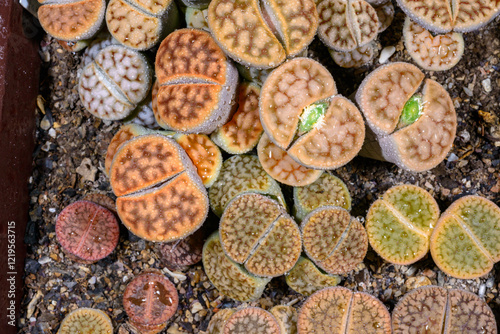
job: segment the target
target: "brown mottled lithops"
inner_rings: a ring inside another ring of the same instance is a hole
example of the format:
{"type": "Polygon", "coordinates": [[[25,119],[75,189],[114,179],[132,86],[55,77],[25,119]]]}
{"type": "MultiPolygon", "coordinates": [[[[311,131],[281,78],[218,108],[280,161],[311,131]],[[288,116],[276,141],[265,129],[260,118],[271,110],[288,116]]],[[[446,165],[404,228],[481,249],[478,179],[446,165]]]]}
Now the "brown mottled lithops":
{"type": "Polygon", "coordinates": [[[331,274],[344,274],[356,268],[363,260],[367,252],[368,246],[368,238],[364,227],[358,220],[350,216],[349,212],[343,208],[331,206],[324,206],[314,210],[309,214],[305,218],[301,225],[304,249],[309,258],[314,261],[317,266],[331,274]]]}
{"type": "Polygon", "coordinates": [[[206,333],[207,334],[222,334],[223,332],[224,326],[226,322],[229,318],[235,311],[235,309],[230,308],[228,309],[222,309],[215,313],[210,320],[206,333]]]}
{"type": "Polygon", "coordinates": [[[395,264],[406,265],[414,263],[424,257],[429,252],[429,240],[440,214],[437,203],[430,193],[420,187],[406,184],[390,188],[383,196],[372,204],[367,214],[366,227],[370,244],[375,251],[385,260],[395,264]]]}
{"type": "Polygon", "coordinates": [[[297,319],[298,317],[296,309],[294,307],[285,305],[278,305],[271,308],[270,313],[275,316],[276,320],[277,320],[281,330],[281,334],[297,334],[297,319]]]}
{"type": "Polygon", "coordinates": [[[225,55],[208,32],[194,29],[180,29],[170,34],[162,42],[157,53],[155,66],[159,87],[156,104],[157,104],[156,117],[158,124],[164,128],[185,133],[202,133],[209,134],[228,120],[235,96],[238,79],[238,74],[234,65],[225,55]]]}
{"type": "Polygon", "coordinates": [[[92,263],[104,258],[110,254],[116,248],[119,237],[119,228],[117,219],[111,211],[95,203],[87,201],[78,201],[69,205],[63,209],[57,218],[56,225],[56,236],[64,251],[74,260],[85,263],[92,263]]]}
{"type": "Polygon", "coordinates": [[[246,334],[250,333],[255,334],[281,334],[279,324],[274,316],[269,312],[257,307],[247,307],[247,308],[234,312],[227,321],[224,327],[223,334],[246,334]]]}
{"type": "Polygon", "coordinates": [[[382,302],[376,298],[366,293],[359,292],[355,293],[348,289],[343,287],[324,288],[310,296],[303,305],[299,312],[297,325],[299,334],[355,334],[359,333],[376,334],[391,334],[391,318],[389,312],[382,302]]]}
{"type": "Polygon", "coordinates": [[[453,289],[446,289],[442,287],[434,286],[427,286],[412,290],[405,295],[398,303],[394,309],[392,316],[393,334],[420,333],[441,333],[445,334],[458,333],[480,333],[497,334],[497,327],[494,315],[489,306],[475,294],[463,290],[453,289]]]}
{"type": "Polygon", "coordinates": [[[202,258],[202,251],[205,240],[205,231],[202,227],[193,234],[186,237],[186,238],[176,241],[168,243],[161,243],[158,248],[159,252],[159,258],[166,267],[171,270],[180,270],[182,271],[186,269],[190,266],[199,262],[202,258]]]}
{"type": "Polygon", "coordinates": [[[371,131],[367,131],[367,139],[360,155],[391,162],[406,170],[419,172],[428,170],[435,167],[446,157],[452,146],[456,134],[457,120],[454,105],[447,91],[436,81],[427,78],[422,86],[425,75],[415,66],[407,63],[398,62],[382,66],[368,75],[363,81],[356,95],[356,100],[362,112],[371,131]]]}
{"type": "Polygon", "coordinates": [[[493,267],[494,263],[500,261],[500,209],[497,205],[483,197],[470,195],[463,197],[455,201],[441,216],[430,239],[430,248],[432,257],[437,266],[445,273],[456,278],[471,279],[486,275],[493,267]]]}
{"type": "Polygon", "coordinates": [[[267,135],[274,144],[286,151],[288,155],[300,164],[307,167],[317,169],[332,169],[340,167],[354,158],[361,148],[365,134],[364,122],[360,112],[354,104],[347,99],[339,95],[335,95],[337,91],[333,78],[326,68],[316,61],[306,58],[296,58],[280,66],[271,73],[263,85],[259,103],[261,123],[267,135]]]}
{"type": "Polygon", "coordinates": [[[259,68],[272,68],[278,66],[288,57],[294,57],[303,51],[310,43],[315,36],[318,24],[318,17],[314,0],[299,0],[295,1],[277,0],[260,1],[256,0],[213,0],[210,4],[208,14],[208,22],[210,29],[225,52],[237,62],[247,66],[259,68]]]}
{"type": "Polygon", "coordinates": [[[113,326],[111,320],[107,314],[100,310],[88,308],[80,308],[71,312],[65,317],[60,326],[57,334],[113,334],[113,326]]]}
{"type": "Polygon", "coordinates": [[[338,285],[341,280],[339,276],[326,274],[316,267],[316,266],[312,261],[305,257],[300,257],[295,266],[286,276],[286,282],[289,287],[295,291],[306,296],[308,296],[324,288],[331,287],[338,285]]]}
{"type": "Polygon", "coordinates": [[[251,274],[242,266],[234,262],[225,254],[221,244],[218,232],[214,232],[207,240],[203,248],[203,267],[208,278],[221,294],[238,301],[250,301],[258,299],[262,294],[270,278],[264,278],[255,276],[251,274]]]}
{"type": "Polygon", "coordinates": [[[123,306],[130,320],[130,324],[142,333],[146,333],[151,334],[160,332],[166,326],[166,322],[173,316],[177,309],[179,301],[178,293],[174,285],[158,270],[150,270],[142,273],[134,278],[127,286],[123,295],[123,306]]]}

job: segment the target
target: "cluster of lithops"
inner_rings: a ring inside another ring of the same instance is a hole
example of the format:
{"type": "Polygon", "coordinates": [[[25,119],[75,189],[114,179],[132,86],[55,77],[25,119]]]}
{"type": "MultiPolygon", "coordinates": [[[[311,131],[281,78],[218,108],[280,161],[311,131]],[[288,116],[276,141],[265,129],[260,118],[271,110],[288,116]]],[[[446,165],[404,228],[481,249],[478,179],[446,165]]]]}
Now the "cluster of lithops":
{"type": "Polygon", "coordinates": [[[457,120],[454,105],[447,91],[436,81],[427,78],[422,85],[425,76],[416,66],[406,63],[398,62],[379,67],[365,78],[357,92],[356,99],[371,131],[367,131],[367,139],[360,155],[391,162],[406,170],[421,172],[435,167],[446,157],[452,146],[456,134],[457,120]]]}
{"type": "Polygon", "coordinates": [[[146,96],[150,89],[152,79],[150,66],[144,56],[138,52],[119,45],[112,45],[105,48],[98,53],[93,62],[89,63],[82,71],[78,87],[80,98],[86,110],[95,116],[107,120],[120,120],[129,116],[136,107],[146,96]]]}
{"type": "Polygon", "coordinates": [[[479,277],[488,273],[496,262],[500,261],[500,208],[492,202],[482,197],[473,195],[463,197],[455,201],[441,216],[430,239],[430,248],[432,257],[438,267],[447,274],[454,277],[468,279],[479,277]]]}
{"type": "Polygon", "coordinates": [[[100,310],[88,308],[80,308],[71,312],[65,317],[60,326],[57,334],[97,334],[95,333],[104,334],[113,334],[113,326],[111,320],[107,314],[100,310]]]}
{"type": "Polygon", "coordinates": [[[372,204],[368,212],[366,220],[366,228],[370,245],[383,259],[394,264],[407,265],[415,262],[424,257],[429,251],[430,236],[439,218],[439,208],[435,200],[426,190],[414,185],[399,185],[391,188],[379,199],[372,204]]]}
{"type": "Polygon", "coordinates": [[[310,260],[304,257],[300,257],[296,264],[286,276],[286,282],[289,287],[295,291],[303,295],[308,296],[315,292],[328,287],[332,287],[338,285],[341,280],[339,276],[335,275],[331,275],[323,272],[310,260]]]}

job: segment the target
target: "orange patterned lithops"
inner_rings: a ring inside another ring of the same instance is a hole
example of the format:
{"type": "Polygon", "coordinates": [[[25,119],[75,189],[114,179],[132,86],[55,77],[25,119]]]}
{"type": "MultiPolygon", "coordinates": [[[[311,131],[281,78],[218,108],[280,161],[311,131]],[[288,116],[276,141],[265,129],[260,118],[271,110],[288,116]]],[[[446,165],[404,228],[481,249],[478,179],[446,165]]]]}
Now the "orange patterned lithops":
{"type": "Polygon", "coordinates": [[[235,66],[225,55],[208,32],[194,29],[180,29],[172,33],[164,39],[159,48],[156,58],[155,68],[159,86],[156,101],[155,115],[160,127],[184,133],[202,133],[209,134],[227,121],[234,101],[238,79],[238,74],[235,66]]]}
{"type": "Polygon", "coordinates": [[[287,152],[289,156],[303,166],[316,169],[332,169],[340,167],[354,158],[361,148],[365,134],[364,122],[361,114],[354,104],[344,97],[337,95],[335,83],[330,73],[319,62],[306,58],[296,58],[282,65],[270,74],[263,86],[260,98],[260,116],[263,127],[270,140],[279,147],[287,152]]]}
{"type": "Polygon", "coordinates": [[[443,213],[436,226],[430,240],[431,255],[437,266],[448,275],[458,278],[470,279],[482,276],[488,273],[496,262],[500,261],[500,208],[492,202],[482,197],[473,195],[463,197],[457,200],[443,213]]]}
{"type": "Polygon", "coordinates": [[[180,239],[196,231],[203,223],[208,212],[208,199],[206,191],[189,158],[183,150],[173,139],[157,134],[152,134],[135,137],[123,144],[114,156],[110,171],[111,186],[117,197],[117,210],[121,220],[133,233],[142,238],[152,241],[166,242],[180,239]]]}
{"type": "Polygon", "coordinates": [[[278,0],[259,1],[255,0],[212,0],[208,12],[208,24],[216,39],[226,53],[237,62],[247,66],[259,68],[272,68],[277,66],[287,58],[295,56],[305,49],[315,36],[318,24],[318,17],[314,0],[298,0],[294,1],[278,0]]]}
{"type": "Polygon", "coordinates": [[[356,95],[356,100],[365,118],[374,138],[368,138],[360,154],[369,157],[392,162],[404,169],[419,172],[428,170],[435,167],[446,157],[452,146],[456,134],[457,120],[454,105],[447,91],[436,81],[429,79],[424,79],[424,75],[416,66],[406,63],[399,62],[382,66],[368,75],[362,83],[356,95]]]}
{"type": "Polygon", "coordinates": [[[418,333],[441,333],[445,334],[472,333],[482,333],[497,334],[497,328],[495,317],[489,306],[475,294],[463,290],[453,289],[448,289],[436,286],[426,286],[409,291],[398,303],[394,309],[392,316],[392,325],[394,334],[418,333]]]}
{"type": "Polygon", "coordinates": [[[310,296],[303,305],[299,312],[297,326],[298,334],[356,334],[360,333],[375,334],[391,334],[391,318],[389,312],[382,302],[376,298],[366,293],[359,292],[355,292],[343,287],[324,288],[310,296]]]}

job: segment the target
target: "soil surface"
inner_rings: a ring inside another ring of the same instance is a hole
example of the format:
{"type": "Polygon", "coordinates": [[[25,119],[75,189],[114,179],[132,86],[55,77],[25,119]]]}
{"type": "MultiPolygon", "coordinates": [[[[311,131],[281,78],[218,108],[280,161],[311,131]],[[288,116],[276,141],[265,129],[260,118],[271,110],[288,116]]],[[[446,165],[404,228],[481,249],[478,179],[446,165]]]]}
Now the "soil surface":
{"type": "MultiPolygon", "coordinates": [[[[205,330],[213,313],[219,309],[247,304],[268,309],[275,305],[289,304],[299,308],[305,298],[287,287],[284,277],[273,279],[260,299],[251,303],[235,302],[220,295],[207,278],[200,264],[182,272],[168,273],[158,258],[156,245],[137,238],[122,227],[119,245],[110,256],[92,265],[79,264],[66,257],[55,237],[55,218],[65,206],[91,193],[99,193],[114,197],[104,170],[104,158],[108,144],[122,123],[98,120],[84,110],[77,92],[78,72],[81,68],[81,53],[66,52],[53,38],[45,37],[40,46],[40,54],[44,62],[41,79],[39,108],[37,114],[36,150],[33,154],[33,172],[30,182],[31,199],[30,220],[25,238],[29,251],[25,267],[25,289],[19,333],[55,333],[64,317],[71,311],[80,307],[100,308],[111,317],[117,333],[131,333],[123,307],[121,297],[128,282],[146,268],[159,268],[175,283],[180,295],[179,309],[167,325],[165,333],[198,333],[205,330]]],[[[352,215],[364,217],[370,204],[391,186],[404,183],[416,184],[426,189],[435,197],[442,212],[456,199],[466,194],[478,194],[500,204],[500,16],[485,28],[464,35],[466,46],[463,58],[454,69],[443,72],[423,72],[446,87],[454,102],[458,118],[457,136],[452,149],[446,160],[430,171],[422,173],[405,172],[392,164],[358,157],[345,166],[332,172],[346,182],[353,198],[352,215]]],[[[429,256],[411,266],[392,265],[384,261],[370,249],[363,263],[354,271],[342,278],[341,285],[357,291],[365,291],[381,299],[390,311],[406,291],[416,286],[429,283],[468,290],[485,299],[500,321],[500,268],[497,264],[486,277],[472,280],[462,280],[449,277],[439,270],[429,256]]],[[[350,97],[367,74],[380,65],[377,56],[371,64],[355,70],[341,69],[333,63],[325,47],[316,39],[310,47],[309,55],[325,64],[334,75],[340,94],[350,97]]],[[[379,37],[380,47],[395,46],[397,51],[389,60],[412,62],[400,38],[404,15],[398,10],[393,25],[379,37]]],[[[284,187],[284,192],[290,194],[290,188],[284,187]]]]}

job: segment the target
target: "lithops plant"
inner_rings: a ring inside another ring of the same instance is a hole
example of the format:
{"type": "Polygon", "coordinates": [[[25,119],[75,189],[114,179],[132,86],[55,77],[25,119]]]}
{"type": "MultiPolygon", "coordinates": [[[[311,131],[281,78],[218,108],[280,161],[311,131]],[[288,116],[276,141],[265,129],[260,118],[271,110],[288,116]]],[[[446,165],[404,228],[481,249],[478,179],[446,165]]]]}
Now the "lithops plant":
{"type": "Polygon", "coordinates": [[[270,312],[276,319],[281,329],[280,334],[297,334],[297,319],[298,317],[296,309],[294,307],[286,305],[278,305],[271,308],[270,312]]]}
{"type": "Polygon", "coordinates": [[[366,228],[370,245],[384,260],[395,264],[406,265],[411,264],[421,259],[428,253],[430,236],[439,218],[439,208],[434,198],[425,190],[417,186],[407,184],[393,187],[386,191],[383,196],[372,204],[368,212],[366,220],[366,228]]]}
{"type": "Polygon", "coordinates": [[[393,310],[392,318],[393,334],[420,333],[441,333],[446,334],[457,333],[484,333],[497,334],[497,327],[494,315],[489,306],[475,294],[463,290],[453,289],[446,289],[442,287],[434,286],[425,286],[413,290],[409,292],[401,299],[393,310]]]}
{"type": "Polygon", "coordinates": [[[219,236],[218,230],[210,236],[205,243],[203,249],[203,266],[206,274],[210,281],[221,294],[238,301],[250,301],[258,299],[262,294],[267,284],[271,279],[256,276],[251,274],[242,266],[231,260],[225,253],[222,247],[219,236]]]}
{"type": "Polygon", "coordinates": [[[113,334],[113,326],[111,320],[107,314],[100,310],[89,308],[80,308],[71,312],[65,317],[60,326],[57,334],[94,334],[98,333],[101,334],[113,334]]]}
{"type": "Polygon", "coordinates": [[[289,287],[295,291],[306,296],[308,296],[324,288],[331,287],[338,285],[341,281],[339,275],[330,275],[323,272],[319,269],[316,266],[312,261],[305,257],[301,256],[294,267],[292,269],[286,276],[286,282],[289,287]]]}
{"type": "Polygon", "coordinates": [[[43,29],[50,35],[60,40],[67,41],[76,41],[85,39],[89,39],[95,35],[101,27],[103,22],[106,5],[105,0],[82,0],[78,1],[52,0],[47,0],[43,1],[38,1],[42,4],[38,10],[38,19],[43,29]]]}
{"type": "Polygon", "coordinates": [[[264,130],[271,141],[279,147],[286,151],[289,156],[303,166],[316,169],[334,169],[342,166],[354,158],[361,148],[365,134],[364,121],[357,107],[347,99],[338,95],[333,78],[326,68],[316,61],[306,58],[295,58],[280,66],[271,73],[263,85],[259,103],[260,117],[264,130]]]}
{"type": "Polygon", "coordinates": [[[92,193],[87,195],[81,200],[88,201],[89,201],[97,204],[107,209],[112,212],[116,215],[117,214],[116,209],[116,204],[114,200],[107,196],[102,194],[96,193],[92,193]]]}
{"type": "Polygon", "coordinates": [[[259,160],[262,166],[267,173],[276,180],[284,184],[292,186],[304,186],[313,183],[320,177],[323,172],[322,170],[317,170],[305,167],[299,164],[288,155],[286,151],[282,149],[270,141],[267,135],[264,133],[261,137],[257,149],[259,160]]]}
{"type": "Polygon", "coordinates": [[[238,79],[238,74],[234,65],[225,55],[208,32],[194,29],[180,29],[170,34],[162,42],[157,53],[155,66],[159,87],[157,98],[157,121],[163,128],[186,133],[200,133],[209,134],[228,120],[235,96],[238,79]]]}
{"type": "Polygon", "coordinates": [[[221,216],[228,203],[236,196],[245,192],[252,192],[264,194],[277,199],[283,205],[285,205],[285,201],[279,185],[273,178],[266,173],[260,164],[257,156],[249,155],[235,155],[224,161],[219,176],[216,181],[209,190],[210,205],[213,211],[216,215],[221,216]]]}
{"type": "Polygon", "coordinates": [[[433,80],[427,78],[422,86],[425,75],[416,66],[406,63],[398,62],[382,66],[368,75],[363,81],[356,94],[356,100],[362,112],[371,131],[367,131],[367,139],[360,155],[391,162],[404,169],[417,172],[425,171],[435,167],[445,158],[452,146],[456,134],[457,120],[454,105],[448,93],[440,84],[433,80]]]}
{"type": "Polygon", "coordinates": [[[135,277],[127,286],[123,294],[123,306],[129,318],[129,323],[141,333],[146,333],[151,334],[158,333],[166,326],[166,322],[174,315],[178,307],[179,299],[177,291],[174,285],[158,270],[150,270],[142,273],[135,277]]]}
{"type": "Polygon", "coordinates": [[[238,88],[237,98],[238,108],[230,120],[218,129],[211,135],[211,139],[220,147],[225,151],[231,154],[240,154],[245,153],[251,150],[256,146],[263,131],[259,116],[259,104],[260,86],[252,83],[242,82],[238,88]]]}
{"type": "Polygon", "coordinates": [[[368,241],[365,229],[361,223],[350,215],[348,211],[340,207],[328,206],[324,206],[314,210],[306,216],[301,225],[304,250],[310,259],[320,268],[331,274],[345,274],[356,268],[363,260],[367,252],[368,246],[368,241]]]}
{"type": "Polygon", "coordinates": [[[377,14],[377,15],[379,22],[379,28],[378,32],[380,33],[386,30],[391,24],[394,18],[394,15],[395,11],[394,6],[391,1],[387,1],[381,4],[376,4],[378,5],[373,4],[368,1],[374,8],[377,14]]]}
{"type": "Polygon", "coordinates": [[[435,228],[430,240],[430,248],[432,257],[438,267],[448,275],[458,278],[470,279],[486,275],[492,268],[494,263],[500,261],[500,208],[492,202],[482,197],[470,195],[457,200],[442,214],[435,228]]]}
{"type": "Polygon", "coordinates": [[[341,67],[346,68],[355,68],[360,67],[370,62],[374,57],[376,53],[377,49],[377,42],[372,42],[370,43],[355,49],[351,51],[347,51],[343,52],[329,49],[330,54],[335,63],[341,67]]]}
{"type": "Polygon", "coordinates": [[[70,258],[76,261],[86,263],[92,263],[104,258],[110,254],[116,248],[119,238],[119,227],[118,222],[114,214],[107,209],[95,203],[87,201],[78,201],[69,205],[63,209],[57,218],[56,225],[56,236],[63,249],[70,258]]]}
{"type": "Polygon", "coordinates": [[[241,1],[229,0],[212,0],[209,7],[208,16],[208,24],[217,41],[228,55],[237,62],[243,65],[262,69],[275,67],[282,63],[287,57],[293,57],[298,55],[310,44],[316,33],[318,25],[318,14],[313,0],[300,0],[296,1],[274,0],[260,2],[256,0],[245,0],[241,1]]]}
{"type": "Polygon", "coordinates": [[[231,260],[243,265],[252,274],[265,277],[275,277],[283,275],[293,268],[300,255],[302,247],[300,231],[297,225],[278,202],[264,195],[253,193],[245,193],[235,197],[226,207],[219,223],[220,239],[225,252],[231,260]]]}
{"type": "Polygon", "coordinates": [[[456,65],[460,60],[464,52],[464,40],[462,34],[455,32],[450,32],[445,34],[433,36],[430,32],[412,21],[409,17],[406,17],[403,29],[403,36],[406,49],[414,61],[421,67],[426,70],[438,71],[442,71],[450,69],[456,65]]]}
{"type": "Polygon", "coordinates": [[[108,5],[106,12],[106,22],[108,30],[114,38],[124,46],[137,50],[146,50],[152,48],[168,34],[176,28],[178,24],[178,10],[173,0],[146,1],[142,0],[111,0],[108,5]]]}
{"type": "Polygon", "coordinates": [[[196,173],[195,168],[185,152],[173,139],[157,134],[151,134],[135,137],[128,141],[119,148],[112,161],[110,171],[110,181],[113,191],[117,197],[117,211],[122,222],[132,233],[146,240],[161,242],[169,242],[181,239],[195,232],[204,222],[208,212],[208,197],[200,177],[196,173]]]}
{"type": "Polygon", "coordinates": [[[151,87],[151,69],[145,57],[138,52],[119,45],[112,45],[105,48],[98,53],[93,62],[89,63],[82,71],[78,88],[80,99],[86,110],[96,117],[107,120],[118,120],[126,118],[146,96],[151,87]]]}
{"type": "Polygon", "coordinates": [[[210,32],[207,21],[208,19],[208,9],[200,9],[192,7],[187,7],[185,12],[185,16],[186,24],[187,28],[201,29],[210,32]]]}
{"type": "Polygon", "coordinates": [[[269,312],[263,309],[255,307],[247,307],[233,313],[226,322],[222,334],[246,334],[250,333],[257,334],[281,334],[279,324],[275,317],[269,312]]]}
{"type": "Polygon", "coordinates": [[[226,322],[229,318],[235,311],[235,309],[229,308],[228,309],[224,309],[220,310],[212,316],[208,325],[207,329],[206,334],[222,334],[223,332],[224,326],[226,322]]]}
{"type": "Polygon", "coordinates": [[[205,239],[205,231],[202,227],[193,234],[186,237],[186,238],[170,243],[161,243],[158,248],[159,258],[166,267],[171,270],[186,270],[188,267],[197,263],[202,260],[202,252],[205,239]]]}
{"type": "Polygon", "coordinates": [[[315,293],[308,298],[299,311],[297,327],[299,334],[350,334],[365,333],[370,334],[372,333],[391,334],[391,320],[389,312],[382,302],[376,298],[366,293],[360,292],[355,292],[343,287],[333,287],[321,290],[315,293]]]}

